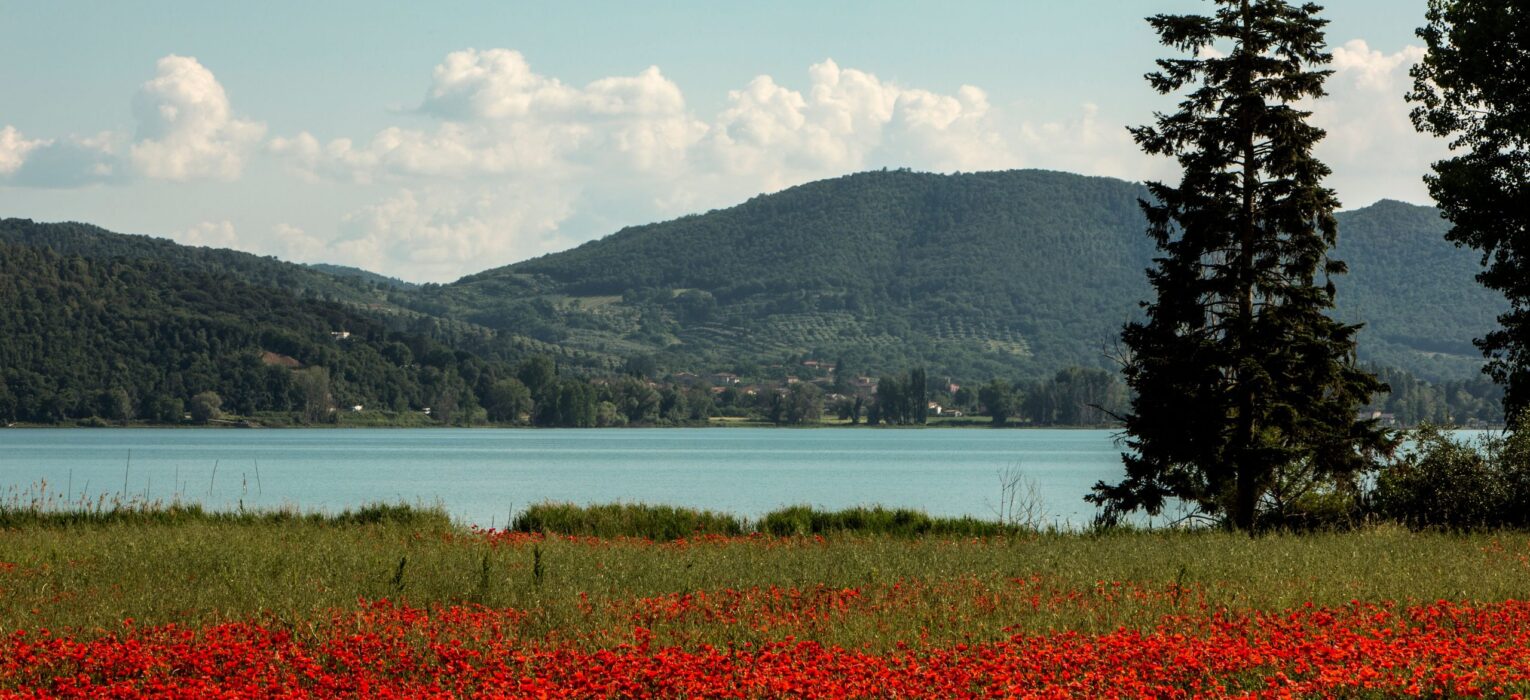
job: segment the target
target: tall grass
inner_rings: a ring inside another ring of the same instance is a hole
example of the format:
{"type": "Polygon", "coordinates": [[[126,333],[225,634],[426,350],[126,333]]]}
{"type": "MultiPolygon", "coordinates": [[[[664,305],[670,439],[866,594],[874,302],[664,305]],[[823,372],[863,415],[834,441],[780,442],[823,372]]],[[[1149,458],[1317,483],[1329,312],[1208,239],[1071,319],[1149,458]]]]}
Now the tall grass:
{"type": "Polygon", "coordinates": [[[610,537],[635,537],[659,540],[671,540],[698,535],[739,535],[748,532],[747,522],[735,516],[717,512],[661,505],[622,503],[581,506],[565,503],[544,503],[531,506],[515,517],[509,529],[522,532],[535,532],[577,536],[610,537]]]}
{"type": "Polygon", "coordinates": [[[874,506],[829,510],[803,505],[787,507],[770,512],[755,522],[729,514],[680,507],[634,503],[598,504],[582,506],[568,503],[544,503],[531,506],[514,518],[509,530],[574,536],[631,537],[665,541],[701,535],[734,535],[757,533],[780,537],[837,534],[906,537],[940,536],[945,537],[990,537],[1019,534],[1030,530],[1020,526],[968,517],[933,517],[921,511],[874,506]]]}
{"type": "Polygon", "coordinates": [[[211,523],[238,525],[277,525],[300,522],[315,525],[335,526],[392,523],[428,530],[446,530],[454,527],[450,517],[442,505],[427,506],[402,503],[373,503],[335,513],[299,509],[295,507],[219,510],[206,508],[200,503],[182,500],[179,496],[166,500],[118,494],[102,494],[93,498],[85,496],[70,497],[52,490],[44,483],[25,490],[13,490],[0,498],[0,529],[99,527],[112,525],[165,526],[211,523]]]}
{"type": "Polygon", "coordinates": [[[803,505],[778,509],[767,514],[758,522],[757,531],[774,536],[795,536],[850,533],[854,534],[908,537],[934,536],[947,537],[990,537],[1016,534],[1022,531],[1019,527],[968,517],[947,518],[932,517],[921,511],[906,509],[891,509],[880,506],[850,508],[838,510],[825,510],[803,505]]]}
{"type": "MultiPolygon", "coordinates": [[[[841,533],[815,538],[743,539],[669,545],[626,539],[593,543],[583,540],[485,537],[456,527],[432,529],[440,520],[383,517],[407,511],[380,509],[352,518],[247,519],[189,516],[178,522],[121,520],[77,526],[30,522],[0,530],[0,636],[19,629],[47,628],[99,635],[119,628],[126,617],[144,624],[262,618],[303,633],[363,599],[390,598],[418,606],[470,603],[528,611],[524,634],[611,644],[627,640],[599,637],[630,629],[642,598],[706,593],[716,600],[728,590],[767,590],[763,604],[792,599],[793,591],[858,589],[872,600],[902,601],[884,611],[837,618],[804,632],[814,639],[855,648],[922,636],[951,641],[998,639],[1016,631],[1146,629],[1177,608],[1178,598],[1133,598],[1131,591],[1188,591],[1212,609],[1281,611],[1306,604],[1341,606],[1351,601],[1506,600],[1530,596],[1530,537],[1522,533],[1460,536],[1384,527],[1347,533],[1256,537],[1218,532],[1031,533],[989,539],[866,536],[841,533]],[[1063,605],[1033,607],[1031,593],[1066,593],[1063,605]]],[[[663,640],[723,644],[764,640],[770,633],[747,624],[683,618],[652,623],[663,640]]]]}

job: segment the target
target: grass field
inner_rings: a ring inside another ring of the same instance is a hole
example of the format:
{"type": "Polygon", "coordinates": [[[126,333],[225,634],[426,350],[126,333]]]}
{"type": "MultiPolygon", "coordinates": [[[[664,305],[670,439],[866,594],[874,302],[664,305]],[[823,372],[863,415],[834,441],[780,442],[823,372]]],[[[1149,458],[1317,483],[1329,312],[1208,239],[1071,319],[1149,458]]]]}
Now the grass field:
{"type": "Polygon", "coordinates": [[[1212,532],[1023,533],[983,538],[840,533],[825,536],[705,535],[675,541],[463,530],[438,511],[386,507],[328,517],[292,514],[122,513],[113,517],[0,517],[0,693],[155,695],[155,688],[197,689],[255,696],[272,693],[373,695],[372,690],[535,695],[532,687],[577,696],[889,696],[1046,694],[1093,696],[1114,687],[1123,695],[1230,695],[1286,692],[1385,697],[1401,694],[1508,695],[1530,687],[1530,536],[1518,534],[1435,535],[1388,527],[1338,534],[1249,536],[1212,532]],[[191,651],[216,642],[239,647],[212,661],[191,651]],[[216,665],[265,667],[271,675],[231,674],[216,665]],[[651,675],[658,667],[696,685],[676,685],[651,675]],[[1377,678],[1356,671],[1382,662],[1393,667],[1377,678]],[[769,685],[794,672],[802,687],[769,685]]]}

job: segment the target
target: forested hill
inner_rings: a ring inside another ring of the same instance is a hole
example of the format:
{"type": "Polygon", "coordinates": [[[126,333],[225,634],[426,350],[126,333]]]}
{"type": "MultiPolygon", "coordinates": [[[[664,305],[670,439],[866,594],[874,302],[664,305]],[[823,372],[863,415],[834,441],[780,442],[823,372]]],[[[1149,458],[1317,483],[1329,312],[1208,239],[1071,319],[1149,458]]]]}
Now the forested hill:
{"type": "Polygon", "coordinates": [[[451,420],[455,412],[472,412],[483,387],[508,374],[508,364],[456,350],[423,334],[390,330],[383,320],[353,306],[298,297],[285,289],[252,285],[223,272],[181,269],[156,259],[88,258],[0,241],[0,425],[11,420],[46,422],[93,416],[110,419],[142,418],[177,423],[199,393],[214,392],[223,409],[246,416],[269,412],[305,414],[305,420],[323,422],[332,406],[408,411],[433,406],[436,419],[451,420]]]}
{"type": "Polygon", "coordinates": [[[167,239],[138,235],[114,233],[93,225],[73,222],[41,223],[25,219],[0,219],[0,241],[26,246],[47,248],[66,256],[73,255],[91,259],[154,260],[178,271],[229,276],[248,284],[285,290],[297,296],[367,304],[386,304],[386,291],[408,284],[364,271],[336,266],[306,266],[233,250],[181,245],[167,239]]]}
{"type": "MultiPolygon", "coordinates": [[[[1123,181],[1039,170],[946,175],[883,170],[810,183],[725,209],[624,230],[577,248],[471,276],[450,285],[413,285],[352,268],[297,264],[233,251],[181,246],[167,240],[111,233],[85,224],[41,224],[18,218],[0,221],[0,242],[82,258],[98,270],[110,263],[152,263],[179,275],[228,281],[294,300],[339,301],[350,314],[393,331],[413,331],[460,352],[507,360],[547,353],[593,374],[614,371],[628,358],[652,357],[660,370],[730,371],[749,376],[784,374],[799,360],[844,363],[847,373],[876,374],[916,367],[969,382],[997,377],[1034,380],[1075,365],[1115,368],[1110,357],[1121,326],[1149,293],[1143,272],[1154,255],[1136,202],[1146,189],[1123,181]]],[[[1341,214],[1340,256],[1352,270],[1338,281],[1341,318],[1368,324],[1361,336],[1360,359],[1435,380],[1477,378],[1481,360],[1470,341],[1492,327],[1503,302],[1476,284],[1477,257],[1442,240],[1445,225],[1434,210],[1392,201],[1341,214]]],[[[138,312],[202,314],[173,306],[171,293],[138,312]]],[[[243,319],[251,327],[274,327],[285,320],[243,319]]],[[[116,296],[96,303],[128,303],[116,296]]]]}
{"type": "MultiPolygon", "coordinates": [[[[1143,273],[1154,255],[1137,202],[1147,191],[1135,183],[1055,172],[1017,171],[946,175],[881,170],[817,182],[758,197],[728,209],[627,229],[577,248],[471,276],[412,296],[414,308],[528,334],[569,347],[617,355],[651,354],[670,368],[745,370],[795,359],[841,360],[860,373],[924,364],[934,373],[965,377],[1037,377],[1074,365],[1114,367],[1108,356],[1121,327],[1149,292],[1143,273]]],[[[1469,341],[1491,328],[1502,302],[1475,284],[1476,257],[1443,241],[1444,224],[1434,210],[1390,201],[1342,214],[1339,254],[1353,272],[1338,281],[1341,317],[1368,324],[1361,338],[1361,359],[1404,369],[1434,379],[1476,377],[1481,360],[1469,341]]]]}

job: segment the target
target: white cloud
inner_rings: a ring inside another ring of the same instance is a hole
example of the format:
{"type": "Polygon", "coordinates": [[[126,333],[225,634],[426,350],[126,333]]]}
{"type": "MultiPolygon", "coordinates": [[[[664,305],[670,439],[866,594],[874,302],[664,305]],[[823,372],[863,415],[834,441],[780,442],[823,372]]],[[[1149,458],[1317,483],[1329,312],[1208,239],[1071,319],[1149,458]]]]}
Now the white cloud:
{"type": "Polygon", "coordinates": [[[193,58],[170,55],[158,60],[156,76],[141,86],[131,102],[138,127],[131,139],[121,132],[105,131],[93,136],[26,140],[12,126],[0,131],[0,175],[7,183],[25,186],[67,188],[103,183],[123,183],[135,176],[161,180],[184,181],[199,179],[234,180],[241,174],[247,153],[264,137],[265,125],[233,117],[227,95],[212,73],[193,58]]]}
{"type": "Polygon", "coordinates": [[[204,221],[183,229],[170,233],[168,237],[184,245],[240,250],[258,255],[269,255],[296,262],[324,262],[334,260],[336,253],[328,243],[291,224],[279,223],[269,229],[264,237],[242,233],[231,220],[216,221],[204,221]]]}
{"type": "Polygon", "coordinates": [[[489,187],[466,190],[451,188],[404,189],[390,197],[345,216],[340,225],[340,237],[329,244],[332,260],[421,280],[449,280],[532,255],[564,249],[576,242],[559,234],[559,225],[570,215],[573,200],[561,191],[532,187],[489,187]]]}
{"type": "Polygon", "coordinates": [[[267,248],[270,254],[288,260],[300,262],[325,262],[328,247],[325,242],[296,226],[283,222],[275,225],[272,230],[267,248]]]}
{"type": "MultiPolygon", "coordinates": [[[[42,139],[22,143],[22,147],[12,152],[19,156],[13,161],[9,179],[0,181],[30,187],[53,188],[69,188],[108,182],[121,182],[125,177],[118,155],[120,137],[110,132],[103,132],[91,137],[70,137],[62,139],[42,139]]],[[[4,145],[0,143],[0,151],[4,151],[4,145]]],[[[0,170],[0,175],[6,175],[5,170],[0,170]]]]}
{"type": "Polygon", "coordinates": [[[19,170],[29,153],[38,147],[48,145],[47,141],[25,139],[17,129],[9,125],[0,130],[0,175],[9,175],[19,170]]]}
{"type": "Polygon", "coordinates": [[[229,248],[240,249],[245,248],[236,232],[234,224],[227,220],[214,222],[210,221],[205,221],[183,230],[170,234],[172,239],[185,245],[215,248],[229,248]]]}
{"type": "Polygon", "coordinates": [[[307,132],[272,139],[267,146],[309,178],[395,185],[399,193],[346,217],[332,251],[357,264],[414,279],[442,279],[555,249],[548,242],[576,243],[626,225],[734,203],[744,198],[821,178],[882,166],[944,171],[1076,165],[1089,172],[1130,177],[1147,172],[1123,128],[1100,120],[1094,107],[1085,106],[1078,118],[1055,122],[1022,122],[994,107],[984,91],[968,84],[949,94],[902,86],[829,60],[810,66],[804,89],[794,89],[765,74],[729,94],[727,104],[709,119],[692,114],[679,87],[652,66],[635,75],[603,78],[578,88],[537,72],[514,50],[453,51],[435,69],[418,112],[437,121],[425,127],[389,127],[360,142],[341,137],[325,142],[307,132]]]}
{"type": "Polygon", "coordinates": [[[578,101],[578,92],[555,79],[535,74],[520,52],[504,49],[492,49],[480,52],[474,48],[450,53],[434,70],[432,85],[421,107],[421,111],[456,121],[515,118],[567,111],[578,101]]]}
{"type": "Polygon", "coordinates": [[[705,132],[706,126],[688,115],[680,88],[652,66],[634,76],[603,78],[579,89],[534,72],[518,52],[503,49],[454,51],[434,70],[432,83],[418,111],[441,121],[429,129],[385,128],[363,144],[344,137],[323,143],[309,133],[270,140],[269,150],[289,157],[307,175],[369,182],[380,178],[455,178],[533,175],[541,179],[573,176],[574,170],[619,168],[624,171],[658,172],[681,166],[687,149],[705,132]]]}
{"type": "MultiPolygon", "coordinates": [[[[1135,180],[1152,179],[1173,182],[1179,179],[1179,167],[1173,159],[1147,155],[1142,153],[1121,121],[1102,118],[1100,106],[1086,102],[1077,113],[1065,119],[1022,123],[1019,127],[1017,150],[1024,154],[1024,166],[1135,180]]],[[[1137,119],[1143,123],[1149,119],[1137,119]]]]}
{"type": "Polygon", "coordinates": [[[1412,85],[1407,71],[1425,55],[1423,47],[1409,46],[1390,54],[1373,49],[1363,40],[1355,39],[1333,49],[1333,73],[1326,86],[1330,95],[1311,104],[1313,123],[1329,132],[1315,152],[1334,172],[1328,183],[1337,190],[1347,207],[1365,206],[1380,198],[1399,198],[1421,203],[1430,201],[1420,177],[1428,171],[1431,163],[1447,155],[1443,142],[1415,132],[1408,115],[1411,107],[1403,97],[1412,85]]]}
{"type": "Polygon", "coordinates": [[[142,85],[133,100],[133,111],[137,121],[135,140],[130,149],[132,163],[139,173],[149,178],[180,181],[199,179],[234,180],[241,174],[246,153],[264,136],[264,124],[237,119],[233,116],[227,95],[213,74],[194,58],[170,55],[158,60],[156,76],[142,85]]]}
{"type": "Polygon", "coordinates": [[[717,117],[705,144],[707,163],[729,177],[740,178],[769,190],[815,178],[886,165],[946,171],[1012,167],[1021,163],[981,89],[965,85],[953,96],[886,83],[870,73],[841,67],[829,59],[809,68],[809,89],[804,93],[780,85],[769,75],[757,77],[743,89],[730,92],[728,106],[717,117]]]}
{"type": "MultiPolygon", "coordinates": [[[[311,180],[343,182],[352,202],[292,223],[235,228],[241,220],[204,222],[175,234],[187,242],[241,247],[298,260],[346,262],[411,279],[443,280],[571,245],[625,226],[715,207],[816,179],[884,166],[944,172],[1033,167],[1134,179],[1178,177],[1173,159],[1143,156],[1123,127],[1152,119],[1108,104],[1082,104],[1070,113],[1039,114],[1027,104],[998,101],[976,85],[945,91],[901,84],[830,60],[811,65],[801,77],[761,75],[734,90],[715,113],[696,114],[680,88],[656,67],[575,85],[535,71],[523,55],[507,48],[450,52],[431,72],[417,108],[387,129],[324,140],[304,130],[265,141],[265,151],[311,180]],[[370,194],[378,201],[357,209],[355,196],[370,194]]],[[[89,137],[24,135],[11,126],[0,129],[0,183],[61,188],[142,178],[176,181],[237,179],[249,163],[266,127],[236,115],[217,77],[195,58],[164,57],[133,99],[136,132],[107,132],[89,137]]],[[[1385,195],[1425,201],[1419,178],[1444,147],[1413,132],[1401,94],[1408,88],[1407,70],[1423,53],[1417,46],[1386,54],[1357,39],[1335,49],[1329,98],[1314,103],[1315,121],[1331,133],[1317,152],[1336,172],[1329,182],[1352,207],[1385,195]]]]}

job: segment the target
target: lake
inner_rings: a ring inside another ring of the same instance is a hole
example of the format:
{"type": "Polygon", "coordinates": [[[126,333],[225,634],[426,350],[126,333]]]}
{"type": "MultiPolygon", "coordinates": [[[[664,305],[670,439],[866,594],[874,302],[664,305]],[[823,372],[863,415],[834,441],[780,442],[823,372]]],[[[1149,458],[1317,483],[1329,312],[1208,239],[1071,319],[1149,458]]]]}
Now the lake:
{"type": "Polygon", "coordinates": [[[670,428],[666,429],[321,429],[301,430],[129,429],[0,429],[0,496],[8,500],[33,494],[45,481],[50,492],[92,496],[126,494],[166,500],[176,496],[217,508],[291,506],[332,511],[378,501],[441,504],[458,520],[484,526],[504,526],[508,515],[539,501],[658,503],[712,509],[753,517],[784,505],[809,504],[833,508],[867,504],[914,507],[935,515],[994,516],[1001,494],[1001,471],[1014,468],[1033,483],[1048,522],[1079,525],[1089,522],[1094,510],[1080,499],[1098,479],[1118,480],[1122,469],[1112,430],[670,428]]]}

